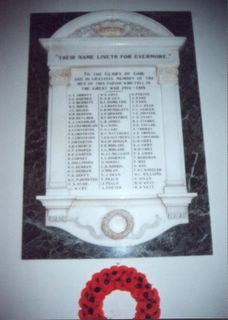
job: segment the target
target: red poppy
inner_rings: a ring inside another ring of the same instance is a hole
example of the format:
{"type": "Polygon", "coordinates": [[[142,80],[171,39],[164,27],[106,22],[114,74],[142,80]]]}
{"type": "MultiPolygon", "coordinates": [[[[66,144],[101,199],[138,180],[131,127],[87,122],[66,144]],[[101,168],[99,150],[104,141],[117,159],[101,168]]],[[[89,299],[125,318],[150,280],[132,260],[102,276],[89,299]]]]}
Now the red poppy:
{"type": "Polygon", "coordinates": [[[159,307],[160,299],[158,295],[158,291],[148,283],[145,275],[139,272],[134,268],[129,268],[125,266],[114,266],[109,269],[104,269],[100,272],[93,275],[91,280],[87,282],[86,287],[82,290],[79,304],[81,308],[78,314],[80,319],[87,320],[106,320],[103,309],[103,304],[104,298],[114,290],[121,290],[130,292],[131,296],[137,301],[135,319],[158,319],[160,316],[160,309],[159,307]]]}

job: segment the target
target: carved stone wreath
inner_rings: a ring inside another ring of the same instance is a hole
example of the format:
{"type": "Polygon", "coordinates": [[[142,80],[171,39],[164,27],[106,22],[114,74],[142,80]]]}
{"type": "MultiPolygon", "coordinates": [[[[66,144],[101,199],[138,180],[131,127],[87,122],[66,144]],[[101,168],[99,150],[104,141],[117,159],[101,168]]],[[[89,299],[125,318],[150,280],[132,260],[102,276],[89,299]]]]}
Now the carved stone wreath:
{"type": "Polygon", "coordinates": [[[134,221],[133,218],[127,211],[123,210],[114,210],[105,215],[105,216],[102,221],[101,228],[104,234],[108,237],[112,239],[117,240],[125,238],[132,230],[134,225],[134,221]],[[116,217],[121,217],[123,220],[125,224],[125,228],[123,231],[119,232],[112,230],[110,226],[111,220],[112,220],[116,217]]]}

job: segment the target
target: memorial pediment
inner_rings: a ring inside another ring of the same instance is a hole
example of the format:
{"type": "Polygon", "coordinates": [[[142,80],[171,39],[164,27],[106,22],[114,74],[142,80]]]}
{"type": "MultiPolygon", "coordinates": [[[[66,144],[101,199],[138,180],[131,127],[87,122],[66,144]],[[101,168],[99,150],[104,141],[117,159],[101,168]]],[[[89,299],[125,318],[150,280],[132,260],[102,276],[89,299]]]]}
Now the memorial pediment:
{"type": "Polygon", "coordinates": [[[119,65],[121,61],[125,64],[143,64],[147,63],[159,65],[160,64],[178,65],[179,61],[179,56],[178,52],[185,41],[185,37],[176,37],[166,28],[154,20],[136,13],[130,13],[119,11],[103,11],[86,14],[81,17],[74,19],[63,26],[48,39],[40,39],[41,44],[48,50],[48,64],[51,68],[61,66],[84,65],[85,62],[88,65],[107,65],[114,64],[119,65]]]}
{"type": "Polygon", "coordinates": [[[173,36],[173,34],[166,28],[157,22],[151,19],[136,13],[130,12],[116,11],[107,11],[95,12],[87,14],[79,18],[77,18],[69,22],[53,34],[52,38],[58,38],[103,37],[162,37],[173,36]]]}

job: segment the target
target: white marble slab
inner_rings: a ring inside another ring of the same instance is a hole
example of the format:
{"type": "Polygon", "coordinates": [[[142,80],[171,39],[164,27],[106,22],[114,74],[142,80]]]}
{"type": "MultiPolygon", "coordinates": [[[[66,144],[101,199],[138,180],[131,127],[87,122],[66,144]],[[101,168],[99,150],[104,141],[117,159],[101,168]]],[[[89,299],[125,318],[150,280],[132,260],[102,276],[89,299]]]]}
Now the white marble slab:
{"type": "Polygon", "coordinates": [[[46,195],[37,196],[46,208],[47,213],[46,224],[64,229],[82,240],[104,246],[130,246],[152,239],[173,226],[188,222],[188,205],[196,194],[187,192],[186,183],[178,80],[179,50],[186,40],[181,37],[175,37],[164,27],[151,19],[136,14],[113,11],[109,19],[110,12],[92,13],[73,20],[61,28],[49,39],[40,39],[41,43],[48,51],[48,64],[50,71],[49,106],[46,195]]]}

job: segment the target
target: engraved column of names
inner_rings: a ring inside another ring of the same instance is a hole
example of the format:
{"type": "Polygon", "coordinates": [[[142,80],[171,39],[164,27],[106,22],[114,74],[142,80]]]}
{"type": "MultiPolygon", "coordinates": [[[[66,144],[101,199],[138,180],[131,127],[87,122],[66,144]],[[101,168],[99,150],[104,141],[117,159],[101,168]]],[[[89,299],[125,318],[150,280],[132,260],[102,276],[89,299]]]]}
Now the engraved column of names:
{"type": "Polygon", "coordinates": [[[97,177],[93,174],[97,172],[94,169],[93,152],[96,148],[97,124],[90,110],[93,104],[92,95],[88,93],[82,93],[76,94],[72,93],[68,95],[68,164],[67,168],[68,186],[76,190],[87,190],[89,183],[97,181],[97,177]]]}
{"type": "Polygon", "coordinates": [[[157,155],[154,149],[154,143],[159,137],[157,130],[156,111],[154,104],[151,101],[151,94],[147,92],[139,92],[130,94],[131,105],[132,123],[132,157],[133,165],[132,163],[133,173],[133,187],[136,189],[154,189],[154,176],[161,174],[161,168],[154,166],[153,162],[157,159],[157,155]]]}
{"type": "Polygon", "coordinates": [[[99,102],[98,106],[99,110],[99,121],[100,153],[100,187],[104,190],[110,190],[114,189],[117,190],[128,187],[130,181],[127,173],[130,163],[129,157],[130,153],[130,141],[129,118],[129,105],[123,94],[119,92],[109,92],[107,93],[99,94],[99,102]]]}

